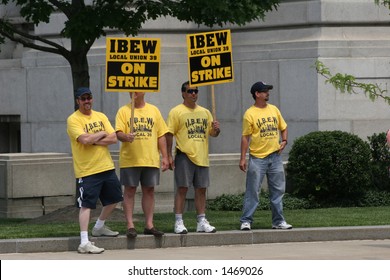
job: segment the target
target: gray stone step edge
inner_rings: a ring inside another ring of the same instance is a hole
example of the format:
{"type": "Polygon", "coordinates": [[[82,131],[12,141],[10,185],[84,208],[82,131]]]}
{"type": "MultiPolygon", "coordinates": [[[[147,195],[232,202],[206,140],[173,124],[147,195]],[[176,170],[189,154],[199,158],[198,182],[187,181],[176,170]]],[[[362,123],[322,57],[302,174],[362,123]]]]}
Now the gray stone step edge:
{"type": "MultiPolygon", "coordinates": [[[[377,240],[390,239],[390,226],[360,226],[358,227],[338,227],[304,228],[296,228],[289,230],[280,230],[266,229],[247,231],[241,231],[237,230],[212,233],[189,233],[185,235],[180,235],[172,233],[166,233],[162,238],[156,238],[152,236],[140,234],[134,239],[128,239],[124,234],[117,237],[90,237],[91,241],[95,242],[98,247],[102,247],[107,250],[130,249],[150,249],[176,247],[207,246],[216,246],[246,244],[254,244],[296,242],[334,241],[351,240],[377,240]]],[[[79,237],[64,237],[62,238],[41,238],[19,239],[4,239],[0,240],[0,254],[14,253],[55,252],[76,251],[80,241],[79,237]]]]}

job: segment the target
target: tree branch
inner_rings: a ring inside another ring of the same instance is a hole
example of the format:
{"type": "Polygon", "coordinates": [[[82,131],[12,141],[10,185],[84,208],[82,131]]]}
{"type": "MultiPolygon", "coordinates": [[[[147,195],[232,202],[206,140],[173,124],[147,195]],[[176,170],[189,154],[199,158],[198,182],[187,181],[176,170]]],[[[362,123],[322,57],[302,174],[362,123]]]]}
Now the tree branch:
{"type": "Polygon", "coordinates": [[[371,101],[375,101],[376,99],[381,98],[390,105],[390,97],[385,95],[387,92],[387,90],[381,89],[378,84],[366,83],[362,83],[356,82],[356,78],[354,76],[346,74],[342,74],[338,73],[333,76],[330,71],[321,61],[317,60],[315,66],[317,73],[326,78],[325,83],[330,83],[338,90],[342,93],[348,92],[349,93],[359,94],[359,91],[363,91],[363,92],[371,101]]]}
{"type": "Polygon", "coordinates": [[[72,15],[70,7],[64,3],[56,0],[48,0],[52,5],[56,7],[66,15],[68,19],[71,18],[71,14],[72,15]]]}
{"type": "Polygon", "coordinates": [[[12,25],[7,23],[0,19],[0,34],[10,39],[11,40],[22,44],[23,46],[32,48],[38,50],[52,53],[62,55],[66,58],[69,56],[69,51],[65,48],[58,44],[51,41],[38,36],[32,35],[26,32],[19,30],[12,25]],[[32,42],[33,41],[38,41],[50,46],[52,46],[52,48],[39,45],[32,42]],[[15,37],[15,34],[20,35],[15,37]]]}

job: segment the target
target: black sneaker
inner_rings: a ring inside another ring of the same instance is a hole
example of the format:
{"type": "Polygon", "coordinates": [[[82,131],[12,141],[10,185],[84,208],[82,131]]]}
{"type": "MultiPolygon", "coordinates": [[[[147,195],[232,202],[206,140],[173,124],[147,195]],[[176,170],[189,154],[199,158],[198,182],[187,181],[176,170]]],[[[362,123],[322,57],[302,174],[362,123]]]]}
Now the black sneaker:
{"type": "Polygon", "coordinates": [[[147,235],[154,235],[156,237],[160,237],[165,234],[163,233],[165,232],[160,231],[153,227],[154,228],[149,229],[145,228],[144,230],[144,234],[147,235]]]}

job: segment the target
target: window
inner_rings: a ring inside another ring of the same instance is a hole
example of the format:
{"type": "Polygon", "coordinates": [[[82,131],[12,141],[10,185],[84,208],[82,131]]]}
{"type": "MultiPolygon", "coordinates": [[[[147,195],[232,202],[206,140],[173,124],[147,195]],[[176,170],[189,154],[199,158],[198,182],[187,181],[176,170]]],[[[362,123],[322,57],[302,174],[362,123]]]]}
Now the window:
{"type": "Polygon", "coordinates": [[[20,123],[20,115],[0,115],[0,153],[17,153],[21,152],[21,144],[20,123]]]}

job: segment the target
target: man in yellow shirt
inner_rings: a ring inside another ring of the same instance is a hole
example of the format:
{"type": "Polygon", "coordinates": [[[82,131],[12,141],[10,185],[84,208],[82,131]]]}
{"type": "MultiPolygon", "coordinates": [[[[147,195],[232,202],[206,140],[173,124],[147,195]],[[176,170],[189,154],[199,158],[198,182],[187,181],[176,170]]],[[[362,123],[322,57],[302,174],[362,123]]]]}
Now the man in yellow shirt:
{"type": "Polygon", "coordinates": [[[141,183],[142,197],[142,208],[144,212],[145,222],[144,234],[160,237],[165,233],[156,229],[153,224],[153,217],[155,200],[154,195],[154,187],[159,184],[160,176],[160,151],[162,156],[162,171],[167,170],[169,165],[167,155],[166,142],[165,135],[168,130],[165,122],[158,108],[155,106],[146,102],[144,98],[145,92],[136,92],[131,94],[133,102],[121,107],[118,111],[116,117],[116,131],[118,139],[122,142],[120,150],[119,164],[120,166],[120,180],[122,185],[124,185],[124,199],[123,204],[127,225],[127,230],[126,235],[130,238],[136,238],[137,232],[133,220],[134,200],[137,187],[141,183]],[[133,121],[131,117],[132,103],[134,107],[133,121]],[[131,122],[133,123],[133,131],[130,130],[131,122]]]}
{"type": "Polygon", "coordinates": [[[77,205],[80,209],[79,218],[81,243],[78,248],[78,253],[101,253],[105,250],[96,246],[88,239],[88,228],[91,209],[95,209],[97,201],[99,198],[103,206],[101,213],[92,230],[92,236],[106,236],[115,237],[120,233],[112,231],[105,225],[105,221],[109,216],[116,206],[118,202],[122,201],[122,195],[121,186],[115,172],[114,164],[109,151],[108,146],[117,142],[117,138],[115,132],[108,119],[103,113],[92,110],[93,98],[92,94],[89,88],[81,87],[76,91],[75,96],[78,105],[78,109],[67,118],[67,130],[70,140],[73,158],[74,170],[77,186],[77,205]]]}
{"type": "Polygon", "coordinates": [[[209,136],[216,137],[220,134],[219,122],[214,120],[209,110],[200,106],[196,103],[198,96],[198,87],[190,85],[188,81],[182,84],[181,93],[184,102],[176,106],[169,112],[167,124],[169,131],[166,136],[167,138],[167,147],[170,169],[174,169],[175,182],[177,187],[175,198],[175,221],[174,232],[178,234],[186,234],[188,231],[184,224],[182,215],[184,210],[186,194],[189,187],[194,187],[195,193],[195,206],[197,214],[197,232],[204,232],[211,233],[216,232],[215,227],[210,225],[206,218],[206,190],[209,185],[209,136]],[[174,161],[172,156],[173,136],[175,136],[176,141],[176,145],[175,149],[176,153],[174,161]]]}
{"type": "Polygon", "coordinates": [[[277,229],[292,229],[291,225],[286,223],[283,213],[282,199],[285,192],[285,174],[282,159],[280,154],[286,146],[288,133],[286,123],[277,107],[267,103],[269,99],[269,91],[273,89],[273,85],[268,85],[262,82],[257,82],[251,86],[251,93],[255,103],[244,114],[243,119],[241,145],[241,156],[239,166],[242,171],[246,172],[246,188],[243,205],[243,212],[240,219],[241,225],[240,230],[250,230],[253,219],[253,215],[256,210],[259,203],[259,199],[261,184],[265,175],[267,176],[272,215],[272,228],[277,229]],[[247,166],[246,159],[246,154],[249,146],[249,160],[247,166]]]}

